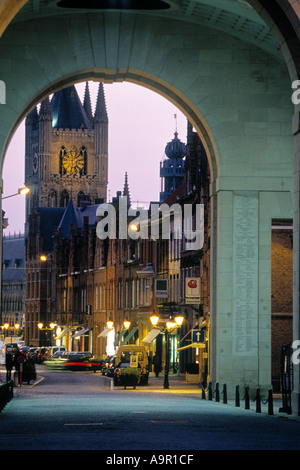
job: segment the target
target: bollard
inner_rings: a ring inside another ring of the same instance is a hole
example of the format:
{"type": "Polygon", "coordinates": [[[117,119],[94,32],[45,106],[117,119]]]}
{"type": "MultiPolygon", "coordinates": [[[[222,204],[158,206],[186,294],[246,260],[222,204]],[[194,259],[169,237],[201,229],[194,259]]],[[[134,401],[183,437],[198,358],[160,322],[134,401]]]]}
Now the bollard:
{"type": "Polygon", "coordinates": [[[273,409],[273,399],[272,390],[270,389],[268,393],[268,415],[272,415],[274,414],[273,409]]]}
{"type": "Polygon", "coordinates": [[[205,393],[205,389],[202,383],[202,399],[204,399],[205,401],[206,397],[205,393]]]}
{"type": "Polygon", "coordinates": [[[250,403],[249,388],[250,387],[246,386],[245,391],[245,409],[248,410],[250,409],[250,403]]]}
{"type": "Polygon", "coordinates": [[[235,406],[238,407],[240,406],[240,400],[239,389],[239,385],[236,385],[236,389],[235,402],[235,406]]]}
{"type": "Polygon", "coordinates": [[[259,413],[261,412],[261,404],[260,389],[257,389],[256,398],[256,412],[259,413]]]}
{"type": "Polygon", "coordinates": [[[219,385],[219,383],[216,383],[216,402],[219,402],[220,400],[219,385]]]}
{"type": "Polygon", "coordinates": [[[212,386],[211,382],[209,382],[208,391],[208,398],[211,402],[212,400],[212,386]]]}
{"type": "Polygon", "coordinates": [[[225,384],[223,384],[223,403],[226,404],[227,404],[227,385],[225,384]]]}

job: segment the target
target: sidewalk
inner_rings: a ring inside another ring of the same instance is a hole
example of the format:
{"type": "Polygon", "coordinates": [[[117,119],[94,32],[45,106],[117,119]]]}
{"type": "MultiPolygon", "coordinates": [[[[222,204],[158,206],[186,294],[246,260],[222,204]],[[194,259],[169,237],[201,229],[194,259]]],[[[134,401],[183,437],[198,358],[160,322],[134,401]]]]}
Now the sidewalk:
{"type": "MultiPolygon", "coordinates": [[[[138,386],[135,391],[146,393],[181,394],[186,396],[188,395],[195,399],[210,401],[207,390],[203,399],[202,388],[199,383],[187,383],[184,375],[179,375],[173,374],[169,375],[169,389],[164,389],[164,375],[160,374],[158,378],[152,373],[149,374],[149,384],[146,386],[138,386]]],[[[246,412],[269,415],[269,407],[267,396],[261,395],[261,412],[257,413],[256,408],[256,399],[250,396],[250,409],[245,409],[245,403],[244,390],[240,389],[240,406],[236,407],[235,399],[227,399],[227,403],[223,403],[223,398],[222,387],[220,387],[219,394],[219,402],[216,402],[216,396],[214,387],[213,389],[213,397],[212,402],[217,405],[238,408],[246,412]]],[[[279,418],[289,418],[295,420],[300,421],[300,417],[279,411],[282,406],[282,398],[281,394],[273,394],[273,415],[270,415],[279,418]]]]}

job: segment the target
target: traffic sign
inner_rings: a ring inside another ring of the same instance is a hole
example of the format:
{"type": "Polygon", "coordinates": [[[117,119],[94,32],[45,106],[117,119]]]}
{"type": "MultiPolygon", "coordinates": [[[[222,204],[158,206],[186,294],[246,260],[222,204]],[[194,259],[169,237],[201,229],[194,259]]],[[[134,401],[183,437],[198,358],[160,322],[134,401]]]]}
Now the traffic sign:
{"type": "Polygon", "coordinates": [[[19,364],[23,364],[25,361],[25,360],[24,356],[21,355],[17,357],[17,361],[19,364]]]}
{"type": "Polygon", "coordinates": [[[192,343],[204,343],[205,340],[204,335],[204,331],[202,330],[192,330],[192,343]]]}

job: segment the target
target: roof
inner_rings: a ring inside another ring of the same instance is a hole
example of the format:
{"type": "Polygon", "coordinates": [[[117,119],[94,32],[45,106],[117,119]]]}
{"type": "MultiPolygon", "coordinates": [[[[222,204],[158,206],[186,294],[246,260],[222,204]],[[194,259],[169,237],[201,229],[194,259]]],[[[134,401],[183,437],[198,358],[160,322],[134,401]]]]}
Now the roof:
{"type": "Polygon", "coordinates": [[[81,102],[75,87],[74,85],[73,85],[56,92],[51,101],[53,120],[53,128],[62,129],[91,129],[92,125],[81,102]]]}
{"type": "Polygon", "coordinates": [[[53,247],[53,237],[55,229],[57,228],[65,211],[65,208],[59,208],[39,207],[37,210],[40,215],[40,235],[43,240],[43,249],[47,252],[52,251],[53,247]]]}
{"type": "Polygon", "coordinates": [[[3,281],[11,281],[9,282],[18,281],[23,281],[25,277],[25,236],[16,236],[14,237],[3,237],[3,281]]]}
{"type": "Polygon", "coordinates": [[[40,216],[40,224],[39,228],[41,237],[43,240],[43,250],[50,253],[53,249],[53,240],[54,234],[57,229],[62,229],[64,238],[70,237],[71,229],[71,225],[74,225],[76,229],[84,227],[85,217],[88,217],[88,222],[89,226],[95,226],[97,219],[96,210],[97,212],[98,205],[91,205],[79,208],[74,205],[73,201],[69,201],[67,208],[40,207],[36,209],[40,216]]]}
{"type": "Polygon", "coordinates": [[[84,224],[84,218],[88,216],[88,222],[91,227],[96,224],[97,218],[96,213],[98,205],[92,205],[86,206],[79,208],[74,205],[73,201],[70,201],[59,223],[58,228],[63,230],[63,237],[68,238],[66,237],[70,237],[71,225],[75,225],[75,229],[79,228],[83,228],[84,224]]]}

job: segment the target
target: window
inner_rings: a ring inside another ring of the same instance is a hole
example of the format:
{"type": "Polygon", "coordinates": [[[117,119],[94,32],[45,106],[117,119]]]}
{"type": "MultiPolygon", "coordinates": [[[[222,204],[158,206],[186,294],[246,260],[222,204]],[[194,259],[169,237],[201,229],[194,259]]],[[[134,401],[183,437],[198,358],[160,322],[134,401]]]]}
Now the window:
{"type": "Polygon", "coordinates": [[[63,190],[61,194],[60,203],[60,207],[67,207],[67,206],[69,202],[69,195],[68,191],[64,190],[63,190]]]}
{"type": "Polygon", "coordinates": [[[57,194],[55,190],[51,190],[49,193],[48,198],[48,207],[57,207],[57,194]]]}

